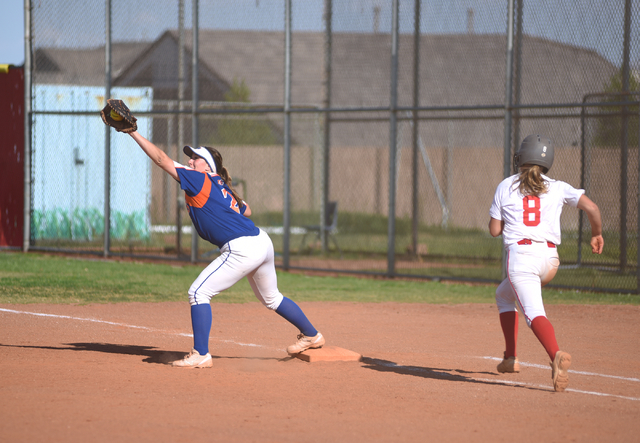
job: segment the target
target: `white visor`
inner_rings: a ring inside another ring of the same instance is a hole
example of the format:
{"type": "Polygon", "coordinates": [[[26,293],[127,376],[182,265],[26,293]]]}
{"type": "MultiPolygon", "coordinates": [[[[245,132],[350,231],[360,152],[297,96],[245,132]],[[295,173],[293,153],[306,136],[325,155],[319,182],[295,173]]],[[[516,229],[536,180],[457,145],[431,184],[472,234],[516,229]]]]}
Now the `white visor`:
{"type": "Polygon", "coordinates": [[[210,153],[207,149],[203,147],[193,148],[190,146],[184,146],[183,151],[185,154],[191,158],[192,154],[195,154],[205,160],[209,166],[212,173],[217,174],[217,171],[214,159],[210,153]]]}

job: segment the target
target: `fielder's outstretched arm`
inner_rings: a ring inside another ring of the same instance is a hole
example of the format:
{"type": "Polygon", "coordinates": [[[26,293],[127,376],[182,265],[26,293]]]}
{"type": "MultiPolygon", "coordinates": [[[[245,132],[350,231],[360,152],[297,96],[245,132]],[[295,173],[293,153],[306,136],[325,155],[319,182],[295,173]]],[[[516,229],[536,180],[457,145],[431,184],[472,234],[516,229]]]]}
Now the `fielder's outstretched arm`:
{"type": "Polygon", "coordinates": [[[166,172],[177,181],[180,181],[173,160],[163,151],[154,144],[145,138],[136,131],[129,133],[129,134],[137,143],[152,161],[166,172]]]}
{"type": "Polygon", "coordinates": [[[602,235],[602,224],[601,215],[598,206],[584,194],[579,199],[577,207],[586,213],[590,223],[592,231],[591,245],[593,253],[601,254],[603,250],[604,242],[602,235]]]}

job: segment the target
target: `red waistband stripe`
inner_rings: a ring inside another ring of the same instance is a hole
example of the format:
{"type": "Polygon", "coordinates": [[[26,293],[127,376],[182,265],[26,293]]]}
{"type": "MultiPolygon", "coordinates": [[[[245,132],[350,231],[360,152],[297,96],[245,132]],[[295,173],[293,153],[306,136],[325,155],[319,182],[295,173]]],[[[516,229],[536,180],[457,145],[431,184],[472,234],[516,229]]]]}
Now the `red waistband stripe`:
{"type": "MultiPolygon", "coordinates": [[[[533,243],[532,240],[528,239],[523,239],[519,241],[516,243],[519,245],[530,245],[533,243]]],[[[554,243],[547,241],[547,246],[550,248],[556,248],[556,246],[554,243]]]]}

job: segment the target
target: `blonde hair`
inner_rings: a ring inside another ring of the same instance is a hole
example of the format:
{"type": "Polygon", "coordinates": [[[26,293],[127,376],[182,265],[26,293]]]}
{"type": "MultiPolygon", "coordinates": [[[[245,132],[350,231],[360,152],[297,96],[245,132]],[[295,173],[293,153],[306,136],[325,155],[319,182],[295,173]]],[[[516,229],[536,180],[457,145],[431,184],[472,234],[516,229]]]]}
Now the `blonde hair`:
{"type": "Polygon", "coordinates": [[[240,197],[236,190],[232,187],[232,178],[230,175],[228,170],[222,164],[223,160],[221,154],[216,148],[204,146],[205,150],[206,148],[212,156],[214,160],[217,173],[223,180],[230,190],[240,209],[241,209],[245,206],[244,202],[240,197]]]}
{"type": "Polygon", "coordinates": [[[521,194],[525,196],[530,195],[538,197],[542,194],[548,193],[548,183],[542,175],[544,171],[542,167],[538,165],[525,164],[520,167],[519,177],[516,182],[518,184],[518,188],[521,194]]]}

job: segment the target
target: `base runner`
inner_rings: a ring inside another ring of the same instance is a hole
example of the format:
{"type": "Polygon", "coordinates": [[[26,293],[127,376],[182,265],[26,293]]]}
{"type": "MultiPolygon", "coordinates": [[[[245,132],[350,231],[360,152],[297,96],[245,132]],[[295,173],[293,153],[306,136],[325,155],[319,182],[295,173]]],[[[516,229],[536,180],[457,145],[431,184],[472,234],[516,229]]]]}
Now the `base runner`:
{"type": "Polygon", "coordinates": [[[576,189],[564,182],[552,179],[545,175],[553,164],[554,150],[550,140],[539,135],[530,135],[525,138],[514,156],[514,167],[517,173],[505,179],[498,185],[490,211],[489,231],[493,237],[502,236],[507,255],[507,277],[496,289],[496,299],[506,346],[502,362],[498,365],[497,370],[502,373],[520,372],[516,349],[518,326],[518,309],[522,312],[529,326],[548,354],[551,362],[554,391],[563,392],[568,384],[568,369],[571,364],[571,355],[559,348],[553,326],[547,318],[543,304],[541,287],[552,281],[559,267],[557,248],[561,241],[560,218],[563,205],[567,204],[585,211],[592,229],[591,247],[593,253],[601,254],[604,246],[601,217],[598,206],[584,194],[584,190],[576,189]]]}

